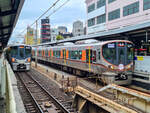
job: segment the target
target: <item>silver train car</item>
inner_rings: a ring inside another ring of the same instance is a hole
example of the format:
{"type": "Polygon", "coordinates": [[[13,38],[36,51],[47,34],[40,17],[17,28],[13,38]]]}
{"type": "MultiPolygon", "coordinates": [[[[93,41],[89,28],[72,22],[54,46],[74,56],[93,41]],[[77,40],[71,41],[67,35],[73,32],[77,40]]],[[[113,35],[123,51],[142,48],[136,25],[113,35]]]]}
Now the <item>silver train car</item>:
{"type": "Polygon", "coordinates": [[[31,54],[32,56],[31,52],[32,52],[31,46],[26,45],[22,44],[20,45],[16,45],[10,46],[5,49],[5,56],[10,64],[13,70],[16,71],[29,71],[31,67],[31,54]]]}
{"type": "MultiPolygon", "coordinates": [[[[87,40],[85,41],[80,41],[74,44],[62,45],[61,44],[56,46],[46,47],[38,47],[37,52],[37,56],[38,60],[51,63],[56,64],[59,66],[62,66],[63,69],[71,72],[77,75],[85,75],[85,73],[92,73],[98,75],[102,82],[106,84],[110,84],[112,83],[120,85],[128,85],[130,84],[132,79],[133,65],[133,43],[129,41],[123,40],[103,41],[104,42],[94,41],[87,40]]],[[[33,48],[32,55],[33,59],[35,59],[35,48],[33,48]]]]}

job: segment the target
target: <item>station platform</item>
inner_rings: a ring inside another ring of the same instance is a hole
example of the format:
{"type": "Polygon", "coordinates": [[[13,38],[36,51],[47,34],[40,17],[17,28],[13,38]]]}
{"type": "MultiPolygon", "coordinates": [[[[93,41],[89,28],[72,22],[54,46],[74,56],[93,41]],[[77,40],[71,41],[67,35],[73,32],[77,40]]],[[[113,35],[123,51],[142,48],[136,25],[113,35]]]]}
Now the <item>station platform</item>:
{"type": "Polygon", "coordinates": [[[150,56],[135,56],[135,67],[133,75],[133,79],[132,84],[136,87],[138,87],[142,89],[148,90],[150,93],[150,86],[149,88],[150,82],[150,65],[149,67],[150,61],[150,56]]]}
{"type": "Polygon", "coordinates": [[[13,71],[12,71],[11,67],[7,61],[7,60],[4,59],[3,54],[0,59],[0,113],[26,113],[26,110],[25,110],[23,102],[20,95],[19,91],[17,87],[17,81],[13,71]]]}

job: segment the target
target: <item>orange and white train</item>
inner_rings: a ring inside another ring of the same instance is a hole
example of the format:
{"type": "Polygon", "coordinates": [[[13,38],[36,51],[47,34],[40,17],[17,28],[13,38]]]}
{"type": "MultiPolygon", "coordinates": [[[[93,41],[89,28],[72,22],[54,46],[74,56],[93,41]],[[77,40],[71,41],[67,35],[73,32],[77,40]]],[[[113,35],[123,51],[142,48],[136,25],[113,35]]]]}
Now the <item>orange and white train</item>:
{"type": "MultiPolygon", "coordinates": [[[[124,85],[128,85],[131,83],[132,79],[132,74],[134,66],[133,63],[133,57],[134,53],[133,48],[133,43],[129,41],[125,40],[119,40],[105,41],[99,42],[101,41],[84,40],[86,41],[81,41],[77,42],[74,44],[69,43],[67,44],[60,44],[56,46],[42,47],[38,47],[37,50],[37,55],[38,61],[41,61],[56,65],[58,67],[60,67],[65,70],[73,73],[77,75],[87,75],[88,73],[92,73],[92,75],[96,75],[100,78],[103,83],[108,84],[115,83],[113,84],[124,85]]],[[[35,58],[35,54],[36,50],[34,46],[32,50],[32,56],[34,60],[35,58]]]]}

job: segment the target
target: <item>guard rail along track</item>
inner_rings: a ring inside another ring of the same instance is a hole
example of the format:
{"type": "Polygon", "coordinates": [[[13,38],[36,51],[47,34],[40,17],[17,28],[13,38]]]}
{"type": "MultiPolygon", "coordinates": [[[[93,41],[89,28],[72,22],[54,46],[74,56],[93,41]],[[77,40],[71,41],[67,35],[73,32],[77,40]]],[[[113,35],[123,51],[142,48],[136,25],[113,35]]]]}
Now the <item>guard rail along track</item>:
{"type": "MultiPolygon", "coordinates": [[[[30,98],[32,98],[32,102],[33,102],[34,102],[34,106],[30,103],[28,102],[31,102],[31,101],[26,101],[27,103],[25,103],[25,107],[28,107],[29,113],[51,113],[49,112],[58,113],[74,113],[72,112],[71,112],[63,106],[64,105],[60,103],[59,100],[58,100],[52,95],[44,88],[43,88],[41,84],[32,77],[31,77],[29,73],[25,72],[17,72],[16,74],[18,79],[23,83],[23,87],[25,87],[27,92],[28,92],[28,95],[30,95],[30,98]]],[[[23,96],[27,95],[24,92],[23,96]]],[[[26,96],[28,97],[27,100],[28,98],[29,100],[29,96],[26,96]]]]}

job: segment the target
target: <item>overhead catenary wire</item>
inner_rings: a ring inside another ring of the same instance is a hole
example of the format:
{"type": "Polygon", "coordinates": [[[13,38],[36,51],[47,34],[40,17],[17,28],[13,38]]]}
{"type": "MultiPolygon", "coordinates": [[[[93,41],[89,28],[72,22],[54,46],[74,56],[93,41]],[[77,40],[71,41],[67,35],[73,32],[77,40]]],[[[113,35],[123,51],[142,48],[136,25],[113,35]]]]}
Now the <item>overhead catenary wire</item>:
{"type": "MultiPolygon", "coordinates": [[[[62,1],[60,0],[56,0],[45,12],[41,15],[30,25],[28,26],[32,27],[36,22],[37,21],[43,17],[47,12],[48,14],[48,11],[54,7],[59,1],[62,1]]],[[[25,28],[20,34],[24,33],[25,32],[27,28],[25,28]]]]}
{"type": "Polygon", "coordinates": [[[66,1],[60,6],[47,16],[48,17],[49,17],[54,13],[56,12],[65,5],[71,0],[68,0],[66,1]]]}

